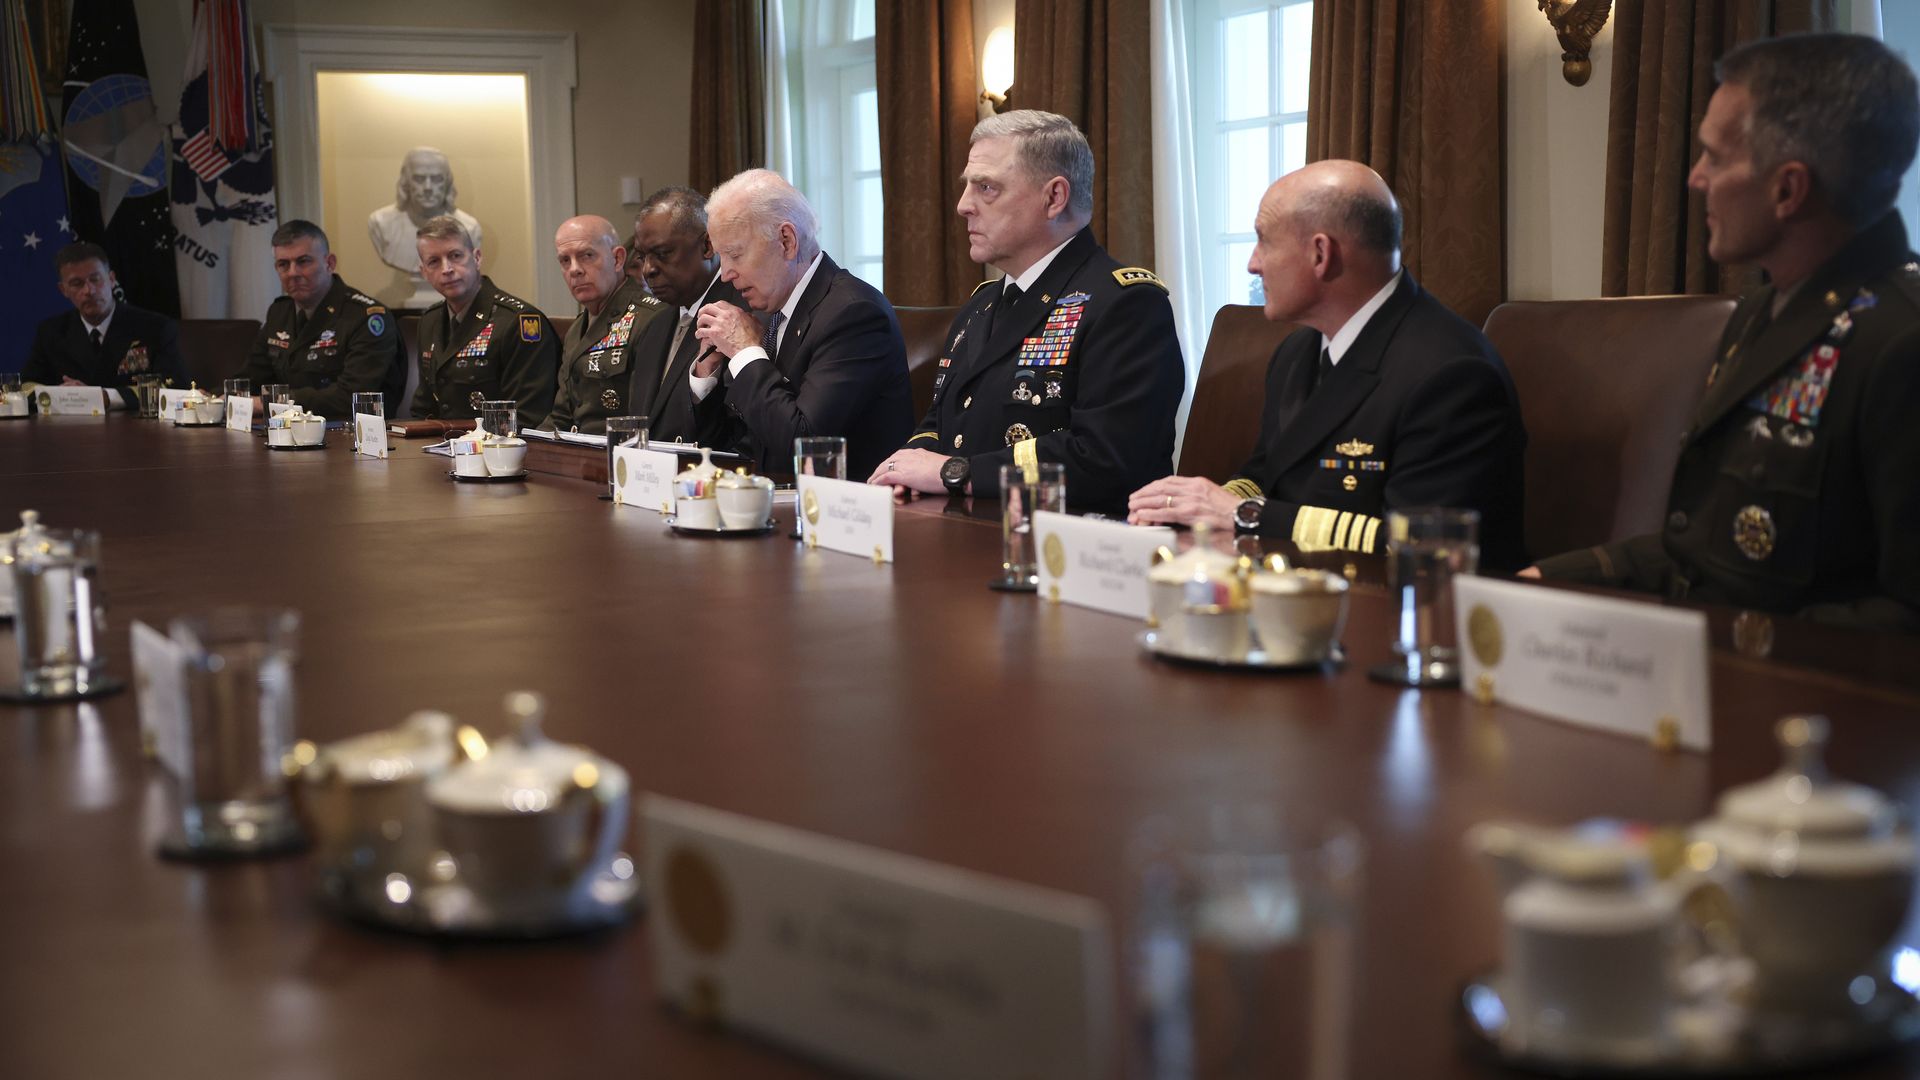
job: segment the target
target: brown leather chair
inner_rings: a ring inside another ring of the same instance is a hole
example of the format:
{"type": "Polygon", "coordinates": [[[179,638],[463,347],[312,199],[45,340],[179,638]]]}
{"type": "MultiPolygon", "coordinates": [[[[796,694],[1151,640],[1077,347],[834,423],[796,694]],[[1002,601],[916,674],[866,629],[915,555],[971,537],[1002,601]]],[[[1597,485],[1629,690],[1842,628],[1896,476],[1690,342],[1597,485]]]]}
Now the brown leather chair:
{"type": "Polygon", "coordinates": [[[566,336],[575,320],[576,316],[549,316],[549,320],[560,340],[564,342],[566,336]]]}
{"type": "Polygon", "coordinates": [[[941,357],[946,336],[959,309],[956,305],[943,307],[896,307],[896,311],[905,343],[916,424],[926,415],[931,405],[938,368],[937,360],[941,357]]]}
{"type": "Polygon", "coordinates": [[[1226,305],[1217,312],[1209,334],[1193,394],[1178,464],[1179,475],[1200,476],[1222,483],[1229,478],[1250,458],[1258,438],[1269,361],[1282,340],[1297,328],[1295,324],[1269,322],[1258,306],[1226,305]]]}
{"type": "Polygon", "coordinates": [[[1512,373],[1527,430],[1525,530],[1530,553],[1537,558],[1657,530],[1662,526],[1679,441],[1702,394],[1715,345],[1735,302],[1714,295],[1503,303],[1490,314],[1484,329],[1512,373]]]}
{"type": "Polygon", "coordinates": [[[261,324],[256,318],[236,319],[182,319],[179,323],[179,342],[188,377],[200,387],[220,387],[226,379],[237,377],[245,367],[248,354],[258,335],[261,324]]]}

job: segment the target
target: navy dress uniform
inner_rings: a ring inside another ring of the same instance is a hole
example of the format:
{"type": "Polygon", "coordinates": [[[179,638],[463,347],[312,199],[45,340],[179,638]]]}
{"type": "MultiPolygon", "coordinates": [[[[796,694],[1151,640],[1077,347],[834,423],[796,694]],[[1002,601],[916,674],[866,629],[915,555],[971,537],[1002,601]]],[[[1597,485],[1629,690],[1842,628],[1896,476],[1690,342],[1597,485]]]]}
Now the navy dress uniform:
{"type": "Polygon", "coordinates": [[[78,310],[69,310],[40,322],[22,376],[25,382],[55,385],[70,377],[85,385],[118,388],[130,406],[135,405],[129,388],[135,375],[150,374],[164,376],[175,386],[184,387],[188,380],[178,341],[178,325],[172,318],[121,302],[115,306],[99,345],[94,343],[78,310]]]}
{"type": "Polygon", "coordinates": [[[1045,461],[1065,464],[1068,500],[1075,506],[1122,515],[1130,492],[1171,472],[1175,418],[1184,389],[1184,368],[1166,287],[1150,270],[1120,265],[1096,243],[1090,228],[1083,228],[1065,245],[1027,291],[1011,297],[1000,280],[981,284],[954,320],[940,358],[931,407],[906,445],[967,460],[973,494],[997,498],[1000,466],[1045,461]]]}
{"type": "Polygon", "coordinates": [[[574,430],[590,433],[604,433],[606,417],[633,415],[631,372],[637,340],[648,325],[668,308],[645,290],[641,283],[625,276],[613,292],[609,294],[598,316],[590,319],[583,310],[570,327],[562,345],[551,420],[553,430],[574,430]]]}
{"type": "Polygon", "coordinates": [[[477,418],[482,401],[511,399],[518,403],[518,422],[524,427],[538,427],[552,411],[558,368],[559,336],[540,310],[495,286],[485,275],[467,313],[455,321],[445,299],[431,307],[421,316],[418,332],[420,376],[412,407],[415,418],[448,420],[477,418]]]}
{"type": "Polygon", "coordinates": [[[288,384],[293,401],[304,409],[335,421],[349,418],[354,392],[384,392],[387,412],[395,414],[406,383],[404,348],[394,317],[378,300],[356,291],[337,276],[310,318],[301,315],[291,297],[282,295],[271,304],[241,374],[256,388],[269,383],[288,384]]]}
{"type": "Polygon", "coordinates": [[[1773,311],[1776,290],[1766,285],[1741,300],[1723,334],[1707,390],[1683,439],[1663,532],[1543,560],[1542,575],[1870,627],[1920,632],[1920,408],[1920,269],[1898,213],[1890,213],[1858,234],[1773,311]]]}

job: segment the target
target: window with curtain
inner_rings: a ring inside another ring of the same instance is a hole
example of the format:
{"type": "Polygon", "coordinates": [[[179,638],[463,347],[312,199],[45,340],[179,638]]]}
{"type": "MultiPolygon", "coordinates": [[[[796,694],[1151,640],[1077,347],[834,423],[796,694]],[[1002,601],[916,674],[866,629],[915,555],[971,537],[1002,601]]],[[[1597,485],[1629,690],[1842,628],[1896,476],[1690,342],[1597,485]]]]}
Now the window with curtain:
{"type": "MultiPolygon", "coordinates": [[[[1920,5],[1900,3],[1881,4],[1880,11],[1883,41],[1906,59],[1909,65],[1920,64],[1920,5]]],[[[1920,239],[1920,160],[1904,176],[1896,207],[1901,213],[1908,230],[1910,244],[1920,239]]]]}
{"type": "Polygon", "coordinates": [[[1205,312],[1226,304],[1262,304],[1261,281],[1245,272],[1254,242],[1253,222],[1261,196],[1274,179],[1305,164],[1313,0],[1196,0],[1188,6],[1188,39],[1196,75],[1192,89],[1193,131],[1202,245],[1201,280],[1205,312]]]}
{"type": "Polygon", "coordinates": [[[837,262],[877,288],[882,287],[882,200],[873,0],[780,0],[785,35],[793,156],[790,180],[805,193],[820,219],[820,243],[837,262]]]}

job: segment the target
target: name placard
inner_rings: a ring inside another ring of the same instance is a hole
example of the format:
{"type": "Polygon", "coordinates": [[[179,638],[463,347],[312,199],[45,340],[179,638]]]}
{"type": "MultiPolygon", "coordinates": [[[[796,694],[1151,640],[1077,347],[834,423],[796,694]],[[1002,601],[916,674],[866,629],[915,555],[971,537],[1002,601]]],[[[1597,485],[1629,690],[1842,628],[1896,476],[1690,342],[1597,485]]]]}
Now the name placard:
{"type": "Polygon", "coordinates": [[[160,631],[140,621],[134,621],[130,629],[136,693],[143,753],[158,760],[164,768],[177,778],[186,779],[189,766],[189,743],[185,689],[185,657],[179,645],[160,631]]]}
{"type": "Polygon", "coordinates": [[[179,402],[195,391],[188,389],[161,388],[159,392],[160,403],[159,408],[160,418],[167,420],[177,419],[179,402]]]}
{"type": "Polygon", "coordinates": [[[643,809],[655,982],[661,994],[687,1012],[759,1034],[855,1073],[926,1078],[1030,1077],[1089,1078],[1110,1076],[1112,974],[1105,914],[1089,899],[990,877],[651,795],[643,809]]]}
{"type": "Polygon", "coordinates": [[[877,563],[894,561],[892,488],[803,474],[796,479],[799,518],[807,547],[819,547],[872,559],[877,563]]]}
{"type": "Polygon", "coordinates": [[[230,395],[227,400],[226,425],[229,429],[245,432],[251,431],[253,415],[252,398],[244,395],[230,395]]]}
{"type": "Polygon", "coordinates": [[[1150,613],[1146,575],[1156,549],[1172,543],[1172,528],[1131,526],[1123,522],[1090,519],[1041,510],[1033,515],[1032,531],[1040,571],[1041,593],[1051,599],[1142,620],[1150,613]]]}
{"type": "Polygon", "coordinates": [[[93,386],[61,386],[43,385],[36,392],[36,403],[42,415],[63,416],[105,416],[106,404],[102,388],[93,386]]]}
{"type": "Polygon", "coordinates": [[[1653,739],[1656,744],[1705,751],[1711,744],[1708,624],[1704,614],[1645,603],[1468,576],[1454,579],[1456,618],[1464,688],[1475,695],[1583,726],[1653,739]]]}
{"type": "Polygon", "coordinates": [[[662,514],[671,514],[673,510],[673,479],[679,469],[678,458],[673,453],[623,446],[614,448],[614,501],[616,505],[631,505],[657,510],[662,514]]]}
{"type": "Polygon", "coordinates": [[[354,421],[356,434],[355,451],[357,455],[384,459],[388,457],[387,431],[384,418],[370,414],[355,414],[354,421]]]}
{"type": "Polygon", "coordinates": [[[268,404],[268,411],[269,417],[276,416],[288,411],[290,411],[298,407],[296,403],[290,402],[273,402],[268,404]]]}

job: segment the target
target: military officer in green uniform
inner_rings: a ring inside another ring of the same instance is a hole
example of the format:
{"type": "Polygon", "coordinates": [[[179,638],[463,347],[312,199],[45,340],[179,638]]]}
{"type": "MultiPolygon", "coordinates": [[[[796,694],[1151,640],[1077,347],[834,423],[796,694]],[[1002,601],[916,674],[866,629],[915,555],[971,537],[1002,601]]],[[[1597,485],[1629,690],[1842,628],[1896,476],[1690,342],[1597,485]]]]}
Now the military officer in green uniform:
{"type": "Polygon", "coordinates": [[[583,308],[562,343],[556,394],[549,425],[552,429],[602,433],[609,416],[634,415],[629,398],[634,347],[641,331],[667,308],[646,292],[642,283],[625,275],[626,254],[609,220],[591,215],[569,218],[556,233],[556,254],[570,291],[583,308]]]}
{"type": "Polygon", "coordinates": [[[1700,128],[1701,153],[1689,185],[1705,194],[1710,256],[1722,264],[1755,262],[1770,282],[1742,300],[1724,332],[1705,394],[1683,439],[1662,532],[1544,560],[1529,575],[1618,586],[1868,627],[1920,633],[1920,425],[1920,269],[1893,204],[1920,137],[1920,100],[1912,71],[1879,41],[1853,35],[1805,35],[1759,41],[1731,52],[1717,65],[1718,84],[1700,128]]]}
{"type": "Polygon", "coordinates": [[[940,359],[932,405],[905,445],[882,461],[868,482],[893,486],[897,495],[950,493],[998,497],[1001,465],[1058,462],[1066,466],[1068,500],[1074,507],[1123,514],[1128,492],[1171,471],[1175,417],[1184,388],[1184,370],[1166,287],[1150,270],[1123,266],[1098,245],[1090,228],[1094,158],[1084,135],[1065,116],[1034,110],[1016,110],[983,120],[974,128],[958,213],[966,221],[972,259],[1003,271],[1004,279],[982,284],[953,321],[940,359]]]}
{"type": "Polygon", "coordinates": [[[482,401],[512,399],[518,403],[517,420],[522,427],[540,427],[553,407],[559,351],[559,339],[542,311],[501,290],[482,274],[483,252],[473,246],[471,235],[457,217],[443,216],[430,219],[416,231],[421,271],[428,283],[445,298],[422,314],[418,331],[420,375],[411,410],[416,418],[447,420],[476,418],[482,401]]]}
{"type": "Polygon", "coordinates": [[[336,261],[324,232],[312,222],[296,219],[281,225],[271,237],[275,267],[285,294],[271,303],[242,373],[256,388],[269,383],[288,384],[294,402],[306,410],[337,421],[348,418],[354,392],[383,391],[389,413],[396,411],[405,386],[404,346],[391,314],[376,299],[356,291],[334,273],[336,261]]]}

